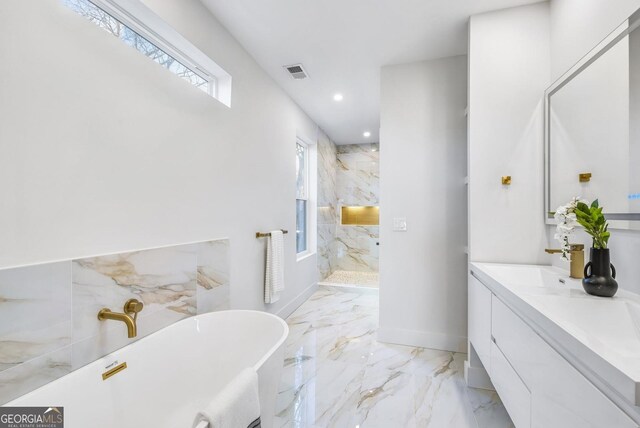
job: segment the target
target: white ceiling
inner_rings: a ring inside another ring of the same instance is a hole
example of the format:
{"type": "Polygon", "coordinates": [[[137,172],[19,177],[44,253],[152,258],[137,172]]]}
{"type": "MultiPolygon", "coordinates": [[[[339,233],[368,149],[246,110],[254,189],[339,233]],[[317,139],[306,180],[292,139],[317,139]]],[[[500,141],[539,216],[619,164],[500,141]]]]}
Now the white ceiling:
{"type": "Polygon", "coordinates": [[[540,0],[201,0],[238,40],[267,72],[337,144],[349,144],[379,141],[379,79],[381,66],[465,54],[467,47],[466,25],[469,16],[488,11],[538,2],[540,0]],[[310,77],[305,80],[293,80],[282,66],[302,63],[310,77]],[[338,92],[344,94],[344,100],[338,103],[333,100],[333,95],[338,92]],[[368,140],[362,135],[366,129],[372,133],[368,140]]]}

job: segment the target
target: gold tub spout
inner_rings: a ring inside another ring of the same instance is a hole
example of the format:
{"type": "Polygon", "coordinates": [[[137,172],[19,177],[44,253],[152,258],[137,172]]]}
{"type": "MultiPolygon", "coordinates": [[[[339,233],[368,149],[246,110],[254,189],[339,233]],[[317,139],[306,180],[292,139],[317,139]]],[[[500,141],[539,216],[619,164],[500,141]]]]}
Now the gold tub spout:
{"type": "Polygon", "coordinates": [[[133,338],[137,336],[137,315],[144,307],[143,303],[135,299],[129,299],[124,306],[124,313],[119,313],[111,311],[109,308],[104,308],[99,311],[98,315],[98,319],[102,321],[105,320],[112,320],[124,322],[127,327],[128,337],[133,338]],[[133,314],[133,317],[130,315],[133,314]]]}
{"type": "MultiPolygon", "coordinates": [[[[570,266],[570,277],[580,279],[584,277],[584,245],[580,244],[570,244],[570,253],[571,257],[570,266]]],[[[546,252],[550,254],[562,253],[562,250],[558,249],[545,249],[545,253],[546,252]]]]}

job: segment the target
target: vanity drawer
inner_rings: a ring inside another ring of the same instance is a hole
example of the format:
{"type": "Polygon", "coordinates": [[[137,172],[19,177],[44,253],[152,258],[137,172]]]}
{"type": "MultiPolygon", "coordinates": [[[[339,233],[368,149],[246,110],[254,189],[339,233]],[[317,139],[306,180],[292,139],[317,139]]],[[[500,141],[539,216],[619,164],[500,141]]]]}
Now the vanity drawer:
{"type": "Polygon", "coordinates": [[[491,380],[506,408],[513,422],[517,428],[527,428],[531,426],[531,396],[530,392],[503,354],[497,345],[491,342],[491,380]]]}
{"type": "Polygon", "coordinates": [[[472,275],[469,275],[468,284],[468,306],[469,316],[468,331],[469,339],[482,363],[486,371],[490,374],[490,354],[491,332],[491,315],[492,293],[488,288],[472,275]]]}
{"type": "Polygon", "coordinates": [[[541,345],[539,336],[498,298],[494,295],[492,299],[492,337],[505,356],[524,382],[529,386],[532,382],[532,377],[539,369],[543,368],[543,362],[540,361],[537,353],[540,346],[548,346],[544,341],[541,345]]]}
{"type": "MultiPolygon", "coordinates": [[[[492,334],[495,340],[495,347],[505,358],[531,392],[531,427],[540,428],[587,428],[614,427],[618,428],[639,427],[628,416],[535,332],[517,315],[495,296],[492,298],[492,334]]],[[[508,400],[504,399],[507,409],[511,415],[508,400]]],[[[492,365],[492,381],[494,376],[494,369],[492,365]]],[[[502,392],[498,389],[499,395],[503,398],[502,392]]]]}

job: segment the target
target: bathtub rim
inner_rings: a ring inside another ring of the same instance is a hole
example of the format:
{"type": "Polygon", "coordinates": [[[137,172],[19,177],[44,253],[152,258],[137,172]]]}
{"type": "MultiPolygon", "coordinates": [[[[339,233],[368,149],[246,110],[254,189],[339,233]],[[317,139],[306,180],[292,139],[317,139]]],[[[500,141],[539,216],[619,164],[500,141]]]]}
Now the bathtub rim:
{"type": "Polygon", "coordinates": [[[99,367],[104,364],[104,360],[115,354],[123,351],[132,346],[152,338],[156,335],[178,327],[182,324],[186,324],[190,322],[197,322],[198,319],[221,314],[226,312],[258,314],[260,316],[265,316],[275,319],[283,328],[282,334],[275,343],[252,367],[257,372],[280,348],[285,342],[289,333],[289,327],[285,321],[278,316],[268,312],[256,310],[240,309],[228,309],[225,310],[209,312],[190,316],[145,336],[111,352],[103,356],[68,373],[61,377],[12,399],[8,402],[0,404],[0,407],[15,406],[15,402],[23,399],[41,389],[46,387],[52,383],[64,378],[81,370],[87,369],[89,366],[98,365],[99,367]]]}

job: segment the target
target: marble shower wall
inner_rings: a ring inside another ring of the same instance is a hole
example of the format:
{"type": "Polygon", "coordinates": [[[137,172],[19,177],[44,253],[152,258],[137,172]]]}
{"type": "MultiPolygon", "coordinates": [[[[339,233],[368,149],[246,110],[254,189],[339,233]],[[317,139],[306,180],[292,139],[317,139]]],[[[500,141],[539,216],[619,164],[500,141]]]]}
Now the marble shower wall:
{"type": "Polygon", "coordinates": [[[217,240],[197,243],[80,259],[41,265],[0,270],[0,405],[39,387],[145,336],[192,315],[229,308],[230,285],[229,276],[229,240],[217,240]],[[138,317],[138,337],[128,340],[124,324],[112,321],[97,321],[97,312],[104,307],[120,312],[125,301],[136,297],[146,305],[138,317]]]}
{"type": "MultiPolygon", "coordinates": [[[[338,206],[379,206],[379,161],[380,157],[379,144],[360,144],[358,145],[345,145],[337,146],[337,171],[336,178],[338,201],[338,206]]],[[[341,225],[339,216],[338,216],[335,242],[336,270],[378,272],[378,256],[379,226],[369,226],[341,225]]]]}
{"type": "Polygon", "coordinates": [[[337,166],[337,146],[322,132],[318,139],[317,147],[318,171],[318,202],[317,225],[317,237],[318,267],[321,280],[330,275],[337,267],[336,245],[337,227],[339,221],[338,208],[338,201],[336,184],[337,166]]]}
{"type": "Polygon", "coordinates": [[[379,206],[379,161],[380,157],[379,144],[365,144],[343,145],[337,146],[337,170],[336,179],[338,200],[341,205],[350,206],[379,206]]]}

